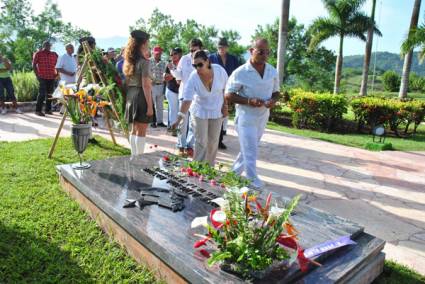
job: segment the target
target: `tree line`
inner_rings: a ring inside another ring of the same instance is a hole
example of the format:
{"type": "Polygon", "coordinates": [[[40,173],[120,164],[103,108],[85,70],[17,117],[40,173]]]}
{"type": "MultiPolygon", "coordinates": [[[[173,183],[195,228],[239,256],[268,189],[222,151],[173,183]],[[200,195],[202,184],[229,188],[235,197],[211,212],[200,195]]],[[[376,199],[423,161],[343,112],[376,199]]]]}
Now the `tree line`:
{"type": "MultiPolygon", "coordinates": [[[[365,0],[321,0],[329,15],[317,18],[308,28],[301,24],[293,17],[285,22],[287,34],[282,81],[285,86],[303,88],[307,90],[326,91],[334,89],[334,93],[339,93],[342,73],[344,41],[345,37],[354,37],[366,42],[363,69],[363,80],[360,91],[360,95],[366,95],[373,35],[381,35],[374,19],[376,0],[372,0],[372,10],[370,16],[362,11],[365,0]],[[319,44],[331,37],[339,37],[339,46],[337,54],[319,44]]],[[[33,12],[30,0],[0,0],[2,6],[0,14],[0,40],[6,44],[0,45],[0,51],[13,61],[16,69],[27,70],[31,68],[32,53],[39,48],[44,40],[67,42],[75,42],[81,37],[90,35],[90,32],[63,21],[58,6],[50,0],[46,2],[43,10],[37,15],[33,12]]],[[[196,37],[203,41],[205,49],[213,52],[216,48],[216,42],[219,37],[225,37],[229,40],[230,52],[242,59],[249,47],[240,44],[241,35],[235,30],[219,30],[215,27],[201,24],[192,19],[182,22],[174,20],[172,16],[155,9],[148,19],[141,18],[129,27],[130,31],[136,29],[143,29],[152,35],[152,44],[157,44],[166,50],[179,45],[187,53],[189,40],[196,37]]],[[[421,0],[415,0],[414,8],[408,36],[401,49],[402,53],[406,55],[403,73],[401,78],[400,97],[406,97],[402,90],[408,82],[410,68],[412,59],[409,55],[415,46],[422,46],[421,58],[425,58],[425,29],[424,25],[418,27],[417,23],[421,0]]],[[[279,17],[272,24],[258,25],[252,37],[264,37],[269,40],[271,47],[270,63],[276,66],[277,62],[278,39],[282,27],[279,27],[279,17]]],[[[290,5],[282,5],[288,9],[290,5]]]]}
{"type": "Polygon", "coordinates": [[[31,2],[27,0],[2,0],[0,3],[1,7],[0,14],[0,43],[0,52],[10,59],[14,64],[15,69],[22,70],[27,70],[31,69],[32,54],[41,47],[43,41],[49,40],[53,42],[57,41],[66,42],[75,42],[81,37],[90,35],[89,31],[82,29],[62,20],[61,12],[56,4],[50,0],[46,1],[43,9],[39,14],[35,14],[32,8],[31,2]]]}

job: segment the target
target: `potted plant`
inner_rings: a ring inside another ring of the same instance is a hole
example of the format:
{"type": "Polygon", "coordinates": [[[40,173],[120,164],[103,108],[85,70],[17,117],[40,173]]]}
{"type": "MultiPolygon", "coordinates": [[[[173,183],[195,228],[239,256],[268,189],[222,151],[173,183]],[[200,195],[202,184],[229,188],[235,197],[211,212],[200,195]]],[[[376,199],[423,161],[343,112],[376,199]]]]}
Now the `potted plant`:
{"type": "Polygon", "coordinates": [[[208,216],[194,218],[192,228],[202,226],[207,229],[207,233],[198,241],[194,245],[204,257],[208,257],[208,265],[219,263],[222,270],[240,275],[244,278],[255,279],[261,279],[265,277],[274,269],[287,269],[293,262],[297,260],[302,271],[307,271],[309,262],[318,264],[304,256],[304,251],[298,243],[297,231],[291,224],[289,219],[301,196],[297,196],[288,203],[286,207],[271,206],[271,193],[267,198],[265,204],[261,204],[256,195],[249,195],[248,188],[231,188],[226,190],[222,198],[218,198],[212,201],[219,205],[221,209],[213,209],[208,216]]]}

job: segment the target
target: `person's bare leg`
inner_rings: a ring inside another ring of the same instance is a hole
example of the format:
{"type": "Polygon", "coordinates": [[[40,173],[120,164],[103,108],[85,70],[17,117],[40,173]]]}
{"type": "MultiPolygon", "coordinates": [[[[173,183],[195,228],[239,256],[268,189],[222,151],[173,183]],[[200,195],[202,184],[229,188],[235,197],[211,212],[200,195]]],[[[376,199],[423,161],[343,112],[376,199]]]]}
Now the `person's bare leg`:
{"type": "Polygon", "coordinates": [[[144,153],[145,144],[146,140],[146,135],[148,124],[146,123],[135,122],[133,123],[132,132],[132,136],[134,136],[129,138],[134,140],[133,141],[135,147],[134,152],[136,152],[132,155],[139,155],[144,153]]]}

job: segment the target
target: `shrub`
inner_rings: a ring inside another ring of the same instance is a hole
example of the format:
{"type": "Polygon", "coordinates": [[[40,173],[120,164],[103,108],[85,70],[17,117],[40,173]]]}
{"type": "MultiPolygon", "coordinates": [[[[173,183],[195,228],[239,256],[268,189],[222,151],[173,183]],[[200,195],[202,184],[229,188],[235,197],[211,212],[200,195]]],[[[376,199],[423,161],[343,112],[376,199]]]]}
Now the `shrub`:
{"type": "Polygon", "coordinates": [[[318,93],[307,92],[300,89],[294,89],[290,91],[290,100],[289,105],[293,112],[292,119],[293,125],[298,128],[305,127],[309,127],[318,128],[323,131],[324,130],[329,131],[333,129],[342,119],[343,114],[347,112],[347,99],[342,95],[335,95],[328,93],[316,94],[318,93]]]}
{"type": "Polygon", "coordinates": [[[17,101],[23,102],[30,101],[34,101],[37,96],[39,85],[37,78],[33,72],[14,72],[12,76],[12,80],[14,87],[17,101]]]}
{"type": "Polygon", "coordinates": [[[415,73],[412,72],[409,76],[409,87],[410,91],[414,91],[419,92],[425,91],[425,78],[423,77],[421,77],[415,73]]]}
{"type": "Polygon", "coordinates": [[[400,75],[394,71],[390,70],[387,70],[382,76],[382,77],[384,88],[387,91],[393,92],[398,91],[401,81],[400,75]]]}
{"type": "Polygon", "coordinates": [[[377,125],[381,124],[390,128],[397,135],[399,135],[398,130],[401,125],[405,125],[404,133],[407,134],[410,125],[413,123],[414,126],[413,133],[415,133],[418,126],[424,119],[425,113],[425,102],[415,100],[411,101],[402,101],[395,99],[389,99],[373,97],[364,97],[360,98],[356,98],[351,101],[351,106],[355,116],[355,118],[358,123],[359,131],[364,125],[368,125],[371,129],[377,125]]]}

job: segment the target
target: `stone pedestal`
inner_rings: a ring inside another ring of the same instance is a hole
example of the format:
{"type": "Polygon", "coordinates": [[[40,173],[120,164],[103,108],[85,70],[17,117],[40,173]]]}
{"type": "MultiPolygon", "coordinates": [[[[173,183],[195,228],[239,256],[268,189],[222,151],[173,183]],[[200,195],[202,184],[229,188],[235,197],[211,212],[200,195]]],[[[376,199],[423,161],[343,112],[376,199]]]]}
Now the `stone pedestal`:
{"type": "MultiPolygon", "coordinates": [[[[151,187],[171,188],[177,184],[159,172],[151,174],[143,169],[164,165],[159,162],[164,153],[158,152],[135,158],[123,157],[91,162],[92,168],[85,170],[73,170],[70,164],[57,167],[63,189],[82,206],[106,233],[107,233],[126,248],[129,254],[138,261],[146,264],[154,270],[157,275],[169,283],[236,283],[244,281],[233,275],[221,271],[218,266],[208,267],[205,258],[195,252],[193,245],[198,238],[190,227],[191,220],[198,216],[205,216],[213,208],[205,196],[219,196],[224,192],[219,186],[215,187],[191,178],[180,179],[179,183],[190,188],[202,189],[202,195],[190,195],[185,200],[185,210],[175,213],[156,205],[148,206],[141,210],[137,208],[123,208],[126,199],[138,199],[140,189],[151,187]]],[[[344,247],[322,255],[316,260],[324,266],[313,268],[307,273],[301,273],[296,263],[287,270],[277,273],[261,282],[268,283],[370,283],[382,272],[384,260],[383,249],[385,242],[364,232],[362,227],[349,221],[300,204],[292,217],[293,224],[300,232],[301,245],[306,248],[343,236],[350,235],[357,245],[344,247]]]]}

